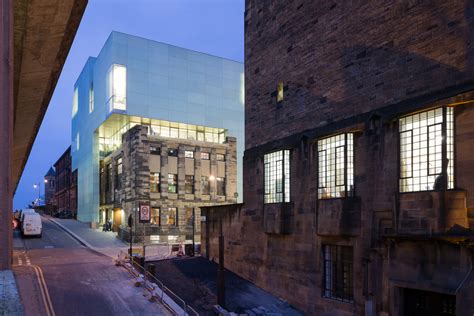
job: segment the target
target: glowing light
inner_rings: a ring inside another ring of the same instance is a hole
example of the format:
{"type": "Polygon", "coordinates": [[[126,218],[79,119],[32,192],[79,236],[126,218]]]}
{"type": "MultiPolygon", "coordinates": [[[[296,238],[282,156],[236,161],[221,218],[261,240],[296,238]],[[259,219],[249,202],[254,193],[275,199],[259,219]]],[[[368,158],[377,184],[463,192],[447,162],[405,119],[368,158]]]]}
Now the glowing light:
{"type": "Polygon", "coordinates": [[[214,181],[215,180],[215,176],[214,175],[210,175],[209,178],[210,181],[214,181]]]}

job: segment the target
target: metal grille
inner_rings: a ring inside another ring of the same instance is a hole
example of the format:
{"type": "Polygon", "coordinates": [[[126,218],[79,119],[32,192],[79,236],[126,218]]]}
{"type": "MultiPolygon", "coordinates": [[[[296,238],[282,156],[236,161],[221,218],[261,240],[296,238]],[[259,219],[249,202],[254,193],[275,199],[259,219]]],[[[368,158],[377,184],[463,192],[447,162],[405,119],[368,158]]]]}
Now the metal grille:
{"type": "Polygon", "coordinates": [[[399,119],[400,147],[400,192],[413,192],[454,188],[454,127],[453,108],[448,107],[446,108],[439,108],[419,113],[405,117],[399,119]]]}
{"type": "Polygon", "coordinates": [[[354,164],[353,141],[353,133],[346,133],[319,140],[318,143],[318,199],[335,198],[353,196],[354,190],[354,164]]]}
{"type": "Polygon", "coordinates": [[[323,283],[323,295],[324,297],[346,302],[353,302],[353,248],[350,246],[328,245],[323,245],[323,262],[324,266],[323,283]]]}
{"type": "Polygon", "coordinates": [[[264,203],[273,203],[290,202],[290,150],[282,150],[264,155],[264,186],[265,188],[264,203]]]}

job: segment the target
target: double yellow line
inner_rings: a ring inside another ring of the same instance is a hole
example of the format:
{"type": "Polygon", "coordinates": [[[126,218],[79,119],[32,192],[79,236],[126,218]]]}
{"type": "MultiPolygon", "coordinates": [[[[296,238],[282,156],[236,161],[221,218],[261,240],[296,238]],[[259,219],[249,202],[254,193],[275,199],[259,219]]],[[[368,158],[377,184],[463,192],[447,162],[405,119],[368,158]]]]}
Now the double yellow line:
{"type": "Polygon", "coordinates": [[[30,265],[35,271],[40,287],[40,289],[43,301],[45,306],[46,312],[48,316],[55,316],[55,314],[54,310],[46,283],[44,278],[43,273],[40,267],[36,265],[30,265]]]}

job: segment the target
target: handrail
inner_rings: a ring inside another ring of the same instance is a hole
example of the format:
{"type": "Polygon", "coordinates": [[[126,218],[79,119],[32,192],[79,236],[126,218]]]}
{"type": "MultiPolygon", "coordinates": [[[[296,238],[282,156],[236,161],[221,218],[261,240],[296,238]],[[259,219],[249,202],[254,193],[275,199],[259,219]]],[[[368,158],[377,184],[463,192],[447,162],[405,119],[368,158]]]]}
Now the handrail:
{"type": "MultiPolygon", "coordinates": [[[[178,295],[166,286],[165,286],[163,282],[146,270],[145,267],[134,261],[128,256],[128,261],[124,262],[126,264],[119,264],[125,267],[134,278],[136,278],[142,275],[144,276],[145,286],[143,287],[151,293],[150,289],[146,285],[146,280],[151,281],[156,284],[161,291],[160,300],[164,305],[176,315],[179,315],[168,302],[165,301],[164,294],[165,294],[176,304],[181,308],[182,308],[186,315],[200,315],[197,311],[189,305],[178,295]],[[137,271],[133,266],[137,266],[141,271],[137,271]]],[[[119,252],[119,258],[121,257],[122,251],[119,252]]]]}

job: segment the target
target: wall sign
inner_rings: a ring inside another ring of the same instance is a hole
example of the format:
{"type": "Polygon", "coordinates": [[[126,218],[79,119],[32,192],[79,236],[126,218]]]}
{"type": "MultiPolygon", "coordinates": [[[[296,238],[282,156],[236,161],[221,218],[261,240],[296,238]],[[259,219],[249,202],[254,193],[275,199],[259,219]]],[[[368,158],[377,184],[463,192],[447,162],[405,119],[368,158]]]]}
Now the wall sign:
{"type": "Polygon", "coordinates": [[[150,208],[150,206],[149,205],[144,203],[140,203],[139,210],[139,222],[142,223],[149,223],[151,219],[150,208]]]}

